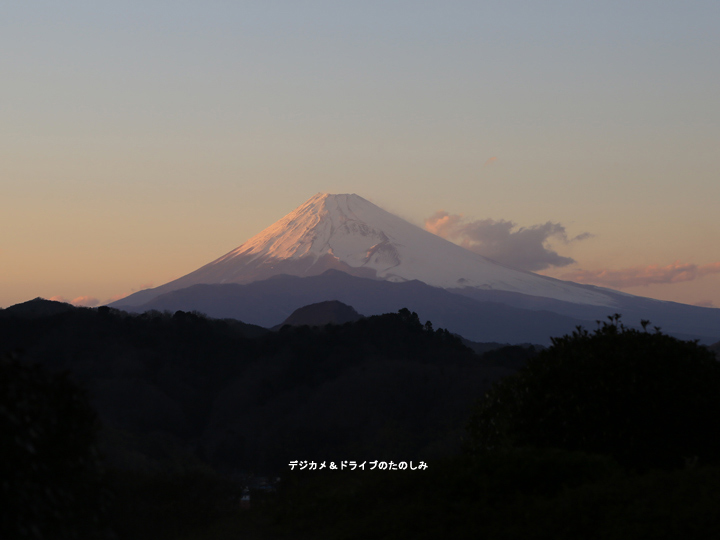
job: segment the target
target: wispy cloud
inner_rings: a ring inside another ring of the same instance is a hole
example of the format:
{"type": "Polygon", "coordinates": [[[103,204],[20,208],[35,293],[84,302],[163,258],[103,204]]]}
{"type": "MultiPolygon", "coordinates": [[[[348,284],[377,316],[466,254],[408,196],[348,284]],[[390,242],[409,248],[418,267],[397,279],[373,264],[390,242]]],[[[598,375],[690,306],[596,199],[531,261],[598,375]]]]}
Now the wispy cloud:
{"type": "Polygon", "coordinates": [[[111,303],[126,297],[135,292],[147,289],[154,287],[152,282],[148,282],[139,285],[137,288],[132,288],[130,292],[117,294],[112,296],[103,302],[93,296],[86,295],[77,297],[71,300],[59,295],[53,296],[49,300],[67,303],[80,307],[94,307],[111,303]]]}
{"type": "Polygon", "coordinates": [[[89,296],[81,296],[74,299],[69,303],[71,303],[76,306],[83,307],[94,307],[100,304],[100,302],[97,298],[89,296]]]}
{"type": "Polygon", "coordinates": [[[564,273],[561,277],[572,281],[616,288],[625,288],[639,286],[646,286],[654,284],[669,284],[696,280],[706,275],[720,273],[720,262],[703,265],[676,262],[666,266],[654,265],[633,267],[615,270],[577,270],[572,272],[564,273]]]}
{"type": "Polygon", "coordinates": [[[465,220],[462,215],[454,215],[442,210],[425,220],[425,228],[434,234],[455,242],[472,251],[505,264],[532,271],[537,271],[552,267],[563,267],[576,262],[572,258],[562,256],[548,246],[548,240],[553,239],[566,243],[584,240],[593,236],[589,233],[583,233],[572,238],[568,237],[565,227],[559,223],[548,222],[530,227],[522,227],[516,230],[517,224],[513,221],[488,219],[471,221],[465,220]]]}
{"type": "Polygon", "coordinates": [[[49,298],[49,300],[54,301],[66,303],[81,307],[94,307],[100,304],[100,302],[97,298],[90,296],[80,296],[72,300],[70,300],[60,295],[56,295],[49,298]]]}
{"type": "Polygon", "coordinates": [[[497,162],[498,158],[494,156],[494,157],[489,158],[484,164],[483,166],[486,167],[492,166],[493,164],[497,162]]]}

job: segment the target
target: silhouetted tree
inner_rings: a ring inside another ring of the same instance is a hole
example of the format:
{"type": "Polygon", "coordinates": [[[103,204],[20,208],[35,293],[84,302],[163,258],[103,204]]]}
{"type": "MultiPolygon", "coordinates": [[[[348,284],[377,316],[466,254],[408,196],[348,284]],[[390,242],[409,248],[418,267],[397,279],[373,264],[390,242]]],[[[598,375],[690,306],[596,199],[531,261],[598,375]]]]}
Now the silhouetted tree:
{"type": "Polygon", "coordinates": [[[700,462],[717,462],[720,458],[720,366],[710,351],[694,342],[684,341],[662,334],[657,327],[655,333],[626,328],[617,314],[592,333],[580,327],[570,335],[552,339],[552,346],[533,358],[516,374],[497,382],[478,406],[469,425],[471,451],[479,452],[507,447],[549,447],[609,455],[625,466],[638,469],[657,467],[674,468],[699,458],[700,462]]]}
{"type": "Polygon", "coordinates": [[[105,500],[99,459],[95,446],[98,423],[95,413],[89,404],[85,392],[69,379],[66,374],[52,374],[37,365],[30,366],[9,355],[0,356],[0,479],[0,538],[62,539],[69,538],[94,538],[101,534],[105,500]]]}

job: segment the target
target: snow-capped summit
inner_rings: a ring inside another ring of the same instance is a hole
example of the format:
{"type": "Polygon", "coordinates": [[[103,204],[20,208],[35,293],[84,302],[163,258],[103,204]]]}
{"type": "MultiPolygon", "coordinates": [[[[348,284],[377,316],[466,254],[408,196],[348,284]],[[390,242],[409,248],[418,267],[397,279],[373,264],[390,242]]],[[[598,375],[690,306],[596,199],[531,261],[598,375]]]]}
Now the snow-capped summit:
{"type": "Polygon", "coordinates": [[[140,292],[119,302],[125,305],[139,305],[160,294],[197,284],[248,283],[280,274],[303,276],[319,275],[329,269],[338,269],[357,276],[393,281],[419,280],[429,285],[448,289],[468,287],[486,290],[507,291],[583,304],[611,306],[615,301],[600,289],[550,278],[507,266],[474,253],[437,236],[386,211],[355,194],[336,194],[318,193],[292,212],[227,254],[189,274],[155,289],[140,292]]]}

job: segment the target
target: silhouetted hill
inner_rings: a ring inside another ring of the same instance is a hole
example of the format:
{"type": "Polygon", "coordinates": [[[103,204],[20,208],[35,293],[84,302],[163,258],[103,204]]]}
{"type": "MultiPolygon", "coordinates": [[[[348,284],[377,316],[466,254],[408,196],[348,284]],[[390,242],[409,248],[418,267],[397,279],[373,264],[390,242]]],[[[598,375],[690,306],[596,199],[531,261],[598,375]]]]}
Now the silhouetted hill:
{"type": "Polygon", "coordinates": [[[285,325],[298,326],[306,325],[311,326],[323,326],[327,324],[342,324],[348,322],[354,322],[363,317],[354,308],[336,300],[332,300],[309,305],[297,309],[284,321],[272,329],[275,330],[280,328],[285,325]]]}
{"type": "Polygon", "coordinates": [[[76,307],[68,303],[47,300],[39,297],[32,300],[11,306],[3,310],[0,310],[0,317],[5,316],[10,316],[32,318],[44,317],[67,312],[77,309],[76,307]]]}

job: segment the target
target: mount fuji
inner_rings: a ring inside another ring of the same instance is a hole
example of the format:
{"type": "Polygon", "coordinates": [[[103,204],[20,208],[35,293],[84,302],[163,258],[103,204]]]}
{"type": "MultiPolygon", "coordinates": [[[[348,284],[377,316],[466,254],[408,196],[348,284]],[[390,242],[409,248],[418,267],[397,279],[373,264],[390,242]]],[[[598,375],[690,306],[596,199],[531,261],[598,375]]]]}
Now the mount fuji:
{"type": "MultiPolygon", "coordinates": [[[[486,310],[493,306],[530,312],[539,319],[537,323],[529,323],[525,313],[513,314],[536,328],[535,337],[545,331],[571,331],[577,324],[594,325],[594,320],[621,312],[630,324],[643,318],[662,324],[665,331],[712,342],[720,336],[720,310],[652,300],[598,287],[559,280],[508,266],[476,254],[420,228],[386,211],[357,195],[319,193],[278,221],[230,252],[187,275],[156,288],[141,291],[113,303],[112,307],[134,311],[153,309],[198,309],[210,315],[240,318],[246,322],[273,327],[305,303],[338,300],[348,303],[366,315],[413,305],[418,290],[406,298],[399,294],[396,307],[380,300],[383,294],[398,295],[388,292],[379,295],[377,304],[369,304],[349,293],[344,299],[337,286],[323,285],[323,279],[293,280],[293,287],[285,288],[278,279],[281,275],[322,278],[330,271],[339,271],[357,278],[344,286],[357,289],[377,290],[377,281],[398,285],[421,282],[430,289],[436,288],[453,297],[447,304],[437,299],[418,313],[437,324],[453,321],[448,312],[462,312],[464,317],[472,317],[472,310],[466,304],[471,301],[486,310]],[[260,312],[266,312],[270,296],[276,307],[275,320],[262,319],[260,312]],[[284,296],[269,295],[273,288],[287,290],[284,296]],[[293,291],[305,290],[311,284],[314,292],[293,295],[293,291]],[[557,323],[550,329],[541,321],[542,317],[557,323]],[[453,304],[459,298],[465,302],[462,306],[453,304]]],[[[469,339],[486,338],[485,332],[470,332],[469,339]]],[[[386,289],[410,291],[411,286],[386,289]]]]}
{"type": "Polygon", "coordinates": [[[612,306],[616,302],[602,289],[559,280],[510,267],[476,254],[420,228],[384,210],[355,194],[336,195],[319,193],[275,223],[227,254],[189,274],[155,289],[141,291],[119,301],[116,305],[139,305],[160,294],[198,284],[248,283],[283,274],[305,277],[321,274],[329,269],[340,270],[355,276],[398,282],[418,280],[435,287],[506,291],[582,304],[612,306]]]}

